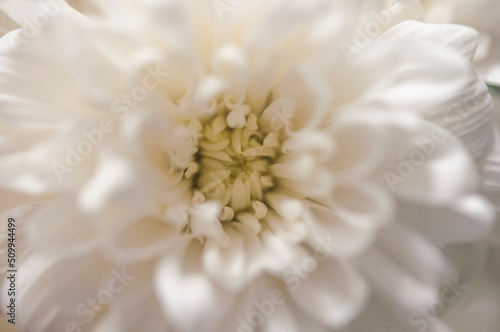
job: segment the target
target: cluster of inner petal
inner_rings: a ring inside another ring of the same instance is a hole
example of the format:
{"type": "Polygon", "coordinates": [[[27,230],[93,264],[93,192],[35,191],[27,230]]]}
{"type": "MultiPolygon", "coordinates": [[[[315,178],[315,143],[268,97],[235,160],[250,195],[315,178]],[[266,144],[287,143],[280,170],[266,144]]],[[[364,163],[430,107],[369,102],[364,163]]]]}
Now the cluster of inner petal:
{"type": "Polygon", "coordinates": [[[280,139],[277,126],[265,126],[265,121],[247,105],[242,105],[233,109],[222,112],[202,123],[195,160],[190,163],[185,173],[185,177],[193,179],[193,203],[200,203],[207,200],[220,202],[223,209],[220,216],[220,221],[229,221],[250,218],[254,221],[263,219],[267,213],[264,194],[275,186],[273,177],[270,173],[270,167],[279,155],[280,139]]]}

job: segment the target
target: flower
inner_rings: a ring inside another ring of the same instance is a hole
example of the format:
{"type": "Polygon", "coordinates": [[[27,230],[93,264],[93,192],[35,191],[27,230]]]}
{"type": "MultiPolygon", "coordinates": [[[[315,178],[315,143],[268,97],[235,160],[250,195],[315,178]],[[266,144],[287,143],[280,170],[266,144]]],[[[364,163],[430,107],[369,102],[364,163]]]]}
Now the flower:
{"type": "MultiPolygon", "coordinates": [[[[498,210],[499,177],[498,154],[500,150],[498,137],[499,129],[499,109],[498,86],[500,85],[498,60],[500,55],[499,40],[500,27],[494,13],[498,12],[500,4],[496,1],[473,1],[452,0],[448,1],[422,1],[421,19],[429,22],[440,23],[454,23],[468,25],[478,30],[480,34],[479,45],[474,55],[474,67],[481,79],[488,84],[494,98],[494,108],[491,110],[494,116],[494,124],[495,139],[491,153],[480,154],[482,157],[476,158],[481,176],[481,191],[498,210]]],[[[500,241],[500,225],[497,212],[497,219],[494,230],[487,238],[482,241],[465,245],[451,246],[447,249],[455,258],[458,269],[469,285],[467,292],[462,300],[451,308],[445,315],[445,319],[455,331],[471,331],[471,326],[486,331],[494,331],[499,329],[500,323],[494,315],[487,314],[483,308],[487,307],[492,313],[500,310],[500,303],[497,299],[500,286],[497,280],[499,275],[498,266],[498,248],[500,241]],[[476,320],[478,310],[482,311],[484,319],[480,321],[476,320]]],[[[481,116],[482,111],[471,103],[470,112],[472,121],[481,116]]],[[[420,16],[414,13],[415,17],[420,16]]]]}
{"type": "MultiPolygon", "coordinates": [[[[498,296],[500,290],[498,264],[499,258],[498,253],[500,234],[500,225],[497,212],[495,227],[491,235],[482,241],[468,244],[448,247],[448,251],[454,259],[454,263],[467,286],[467,290],[461,300],[454,304],[443,317],[454,331],[470,331],[472,327],[485,331],[495,331],[499,329],[500,323],[497,317],[493,314],[488,314],[500,310],[500,304],[498,296]],[[480,310],[482,320],[476,319],[480,310]]],[[[476,2],[460,1],[449,1],[445,4],[441,3],[441,10],[436,10],[440,5],[438,1],[426,1],[424,6],[428,14],[424,16],[427,21],[450,22],[469,25],[477,29],[480,33],[480,41],[479,46],[474,56],[474,67],[481,79],[488,83],[494,99],[494,125],[495,137],[494,146],[490,154],[478,159],[478,167],[481,174],[481,191],[498,210],[498,159],[499,146],[498,148],[499,109],[498,86],[500,81],[498,77],[499,39],[499,26],[491,13],[497,12],[499,4],[495,1],[480,1],[476,2]]],[[[476,115],[481,111],[475,110],[476,115]]]]}
{"type": "MultiPolygon", "coordinates": [[[[407,22],[397,25],[362,49],[345,43],[356,41],[355,8],[341,1],[254,1],[250,2],[150,1],[93,3],[93,14],[83,15],[62,2],[48,2],[37,15],[35,5],[32,23],[15,15],[18,4],[1,5],[12,18],[38,28],[9,31],[0,41],[2,71],[0,100],[4,131],[1,137],[0,184],[6,197],[1,210],[20,221],[19,236],[26,240],[20,259],[20,288],[18,326],[21,331],[137,331],[247,331],[360,329],[383,330],[385,322],[372,323],[371,312],[395,318],[405,329],[417,329],[414,314],[439,296],[439,288],[448,274],[446,261],[435,242],[455,243],[483,237],[491,227],[492,211],[486,200],[476,193],[477,175],[472,158],[482,158],[492,141],[488,129],[480,136],[475,129],[487,127],[492,99],[470,70],[470,57],[475,48],[476,32],[465,27],[407,22]],[[480,117],[472,124],[459,106],[471,101],[479,103],[480,117]]],[[[445,324],[433,316],[424,324],[435,331],[445,324]]],[[[9,299],[2,293],[2,308],[9,299]]]]}

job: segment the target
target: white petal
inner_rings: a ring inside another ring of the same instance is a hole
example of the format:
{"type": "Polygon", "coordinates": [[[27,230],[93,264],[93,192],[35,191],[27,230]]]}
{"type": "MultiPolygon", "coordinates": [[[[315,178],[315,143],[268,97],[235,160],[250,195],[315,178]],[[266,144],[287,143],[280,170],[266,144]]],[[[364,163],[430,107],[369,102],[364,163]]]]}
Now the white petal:
{"type": "MultiPolygon", "coordinates": [[[[380,250],[375,247],[366,253],[358,259],[358,265],[363,272],[363,274],[370,282],[374,291],[373,296],[376,296],[406,330],[407,328],[412,332],[416,325],[420,324],[419,313],[419,309],[424,308],[428,308],[432,303],[438,299],[438,287],[419,280],[408,270],[397,261],[392,258],[390,253],[386,253],[380,250]]],[[[433,319],[431,323],[426,320],[425,327],[430,329],[424,331],[449,331],[440,329],[444,327],[433,319]]]]}
{"type": "Polygon", "coordinates": [[[438,287],[446,277],[447,268],[447,263],[443,254],[439,248],[423,236],[405,226],[395,223],[380,231],[376,245],[390,255],[397,263],[411,274],[425,283],[438,287]]]}
{"type": "Polygon", "coordinates": [[[1,213],[8,213],[9,210],[26,205],[39,201],[44,201],[48,199],[48,197],[36,197],[29,195],[22,194],[18,192],[7,190],[2,190],[0,193],[0,209],[1,213]]]}
{"type": "Polygon", "coordinates": [[[2,90],[0,97],[0,111],[4,124],[11,127],[11,134],[7,136],[1,135],[0,141],[2,146],[2,160],[0,167],[4,176],[1,180],[11,187],[36,193],[58,192],[74,185],[81,186],[81,178],[69,175],[78,173],[83,174],[89,171],[91,156],[80,162],[75,173],[75,168],[66,166],[65,161],[69,156],[68,148],[73,148],[83,138],[82,129],[99,128],[100,116],[97,120],[91,116],[86,120],[80,120],[79,115],[91,115],[95,113],[79,99],[75,91],[75,81],[71,74],[56,61],[52,52],[37,36],[27,41],[18,29],[0,39],[0,54],[1,72],[0,86],[2,90]],[[59,174],[54,167],[56,162],[67,167],[59,174]],[[64,120],[69,110],[77,115],[76,119],[64,120]],[[20,42],[16,45],[11,45],[11,40],[20,42]],[[28,70],[30,75],[23,75],[28,70]]]}
{"type": "Polygon", "coordinates": [[[403,143],[400,151],[397,147],[389,152],[393,155],[386,158],[391,162],[381,169],[386,184],[397,196],[409,201],[425,202],[432,205],[441,204],[448,204],[464,194],[468,193],[474,189],[477,179],[477,173],[471,158],[460,141],[454,136],[445,130],[430,123],[416,121],[412,134],[404,137],[411,132],[407,130],[403,135],[394,135],[394,140],[399,140],[398,144],[403,143]]]}
{"type": "Polygon", "coordinates": [[[290,191],[294,193],[292,196],[303,199],[307,198],[320,200],[330,195],[335,185],[335,177],[329,169],[325,168],[315,168],[309,178],[301,180],[295,179],[277,179],[276,184],[285,191],[290,191]]]}
{"type": "Polygon", "coordinates": [[[191,220],[190,226],[192,231],[195,236],[206,236],[210,238],[216,239],[218,241],[226,239],[222,226],[218,218],[221,212],[221,208],[219,203],[215,202],[209,202],[205,203],[196,205],[189,209],[190,210],[191,220]]]}
{"type": "MultiPolygon", "coordinates": [[[[290,295],[298,306],[308,314],[318,320],[325,325],[332,328],[340,328],[346,325],[359,313],[362,308],[367,296],[367,288],[364,282],[356,272],[348,266],[339,261],[327,261],[319,262],[310,257],[309,259],[315,261],[317,267],[310,273],[305,272],[305,279],[299,279],[298,275],[293,276],[300,281],[293,283],[287,283],[290,295]]],[[[307,269],[305,259],[303,269],[307,269]]]]}
{"type": "Polygon", "coordinates": [[[341,102],[352,101],[349,108],[354,110],[366,107],[373,107],[386,111],[393,110],[399,112],[403,110],[414,111],[445,101],[451,95],[458,93],[466,84],[471,71],[470,66],[465,58],[448,47],[417,38],[410,38],[402,40],[396,38],[376,41],[352,60],[352,65],[345,68],[335,67],[335,73],[332,72],[341,102]],[[358,80],[352,80],[353,76],[363,78],[358,80]],[[356,85],[347,83],[356,81],[356,85]],[[374,68],[373,63],[379,64],[374,68]]]}
{"type": "Polygon", "coordinates": [[[292,153],[285,155],[270,167],[270,171],[274,176],[287,179],[295,179],[302,180],[311,177],[312,173],[313,173],[315,160],[312,156],[305,153],[292,153]]]}
{"type": "Polygon", "coordinates": [[[261,232],[260,237],[262,241],[263,250],[265,253],[263,265],[266,267],[266,270],[273,274],[281,277],[286,270],[294,263],[298,263],[307,256],[307,251],[301,246],[299,246],[295,243],[287,240],[274,234],[273,232],[266,228],[261,232]]]}
{"type": "Polygon", "coordinates": [[[62,7],[69,7],[66,3],[62,1],[57,1],[48,3],[44,3],[42,8],[41,3],[37,3],[32,1],[26,0],[4,0],[0,5],[0,9],[6,13],[11,20],[15,21],[18,25],[25,26],[27,19],[28,21],[38,14],[40,16],[40,12],[44,13],[45,15],[50,14],[51,17],[56,15],[61,8],[62,7]]]}
{"type": "MultiPolygon", "coordinates": [[[[293,310],[290,305],[290,301],[285,288],[279,279],[274,279],[268,276],[264,276],[255,282],[250,289],[250,294],[252,295],[251,308],[253,312],[260,312],[264,318],[262,323],[257,326],[259,332],[272,332],[281,330],[285,331],[296,332],[300,331],[298,323],[293,310]]],[[[248,318],[253,318],[251,315],[243,316],[250,323],[255,323],[248,318]]],[[[239,326],[243,327],[245,321],[239,326]]]]}
{"type": "MultiPolygon", "coordinates": [[[[467,288],[456,304],[452,307],[444,314],[444,318],[456,332],[465,332],[476,328],[486,332],[490,332],[497,331],[500,327],[500,318],[497,313],[500,309],[500,285],[498,281],[499,270],[492,269],[492,265],[486,265],[480,273],[473,279],[467,283],[467,288]]],[[[490,247],[489,257],[491,263],[496,263],[500,268],[499,252],[498,248],[490,247]]]]}
{"type": "Polygon", "coordinates": [[[345,184],[345,185],[337,187],[332,196],[331,208],[338,215],[341,220],[354,227],[366,230],[371,230],[379,228],[388,224],[392,220],[393,208],[393,203],[387,192],[380,188],[366,184],[345,184]]]}
{"type": "Polygon", "coordinates": [[[466,57],[471,61],[475,53],[478,43],[478,33],[473,29],[459,25],[443,24],[433,24],[414,21],[406,21],[396,25],[386,32],[382,37],[387,39],[398,38],[415,38],[431,41],[445,45],[453,49],[466,57]]]}
{"type": "Polygon", "coordinates": [[[254,332],[257,330],[250,326],[246,320],[247,316],[253,312],[251,305],[252,294],[248,290],[244,290],[246,291],[241,292],[235,297],[235,301],[232,303],[231,307],[226,316],[226,319],[220,321],[219,326],[212,331],[223,332],[233,332],[239,329],[243,332],[254,332]],[[228,319],[230,317],[233,319],[228,319]]]}
{"type": "Polygon", "coordinates": [[[179,236],[179,230],[175,227],[166,223],[162,219],[151,217],[147,217],[141,219],[135,220],[129,224],[122,224],[114,228],[115,232],[107,239],[104,245],[107,252],[115,261],[124,264],[128,264],[136,262],[142,262],[160,256],[170,245],[174,237],[179,236]]]}
{"type": "Polygon", "coordinates": [[[31,245],[33,245],[40,250],[45,250],[56,256],[66,254],[84,253],[95,247],[97,240],[97,235],[96,231],[93,227],[92,222],[82,215],[74,203],[74,197],[69,196],[57,199],[33,206],[33,210],[29,214],[23,216],[23,222],[27,224],[27,230],[31,245]]]}
{"type": "MultiPolygon", "coordinates": [[[[46,305],[51,298],[50,289],[50,279],[44,278],[44,274],[52,270],[54,263],[54,259],[49,259],[24,255],[22,265],[18,266],[30,274],[19,274],[16,287],[19,289],[21,287],[36,292],[36,295],[25,291],[23,295],[19,294],[16,300],[17,307],[17,311],[22,310],[25,315],[16,317],[16,328],[23,330],[35,329],[42,332],[52,331],[57,324],[58,317],[61,311],[60,304],[54,303],[50,308],[46,305]]],[[[6,314],[5,309],[7,307],[9,299],[6,295],[1,298],[2,311],[4,312],[2,316],[6,314]]],[[[5,295],[10,285],[2,279],[2,291],[5,295]]],[[[59,324],[60,329],[64,327],[59,324]]]]}
{"type": "Polygon", "coordinates": [[[225,99],[226,105],[230,108],[236,107],[242,105],[246,98],[246,94],[248,75],[247,65],[245,56],[241,50],[235,46],[231,45],[225,45],[215,52],[214,59],[214,70],[216,75],[220,75],[220,77],[224,79],[229,89],[227,92],[225,99]]]}
{"type": "Polygon", "coordinates": [[[92,172],[95,160],[94,145],[83,136],[82,131],[91,123],[90,128],[98,128],[93,120],[78,122],[66,122],[60,123],[59,132],[44,130],[19,129],[6,141],[2,142],[2,157],[0,161],[0,171],[4,175],[0,180],[5,187],[23,193],[38,195],[42,195],[66,192],[72,188],[82,186],[85,179],[92,172]],[[80,155],[79,151],[84,151],[80,155]]]}
{"type": "Polygon", "coordinates": [[[376,115],[372,114],[365,114],[355,115],[349,114],[345,116],[339,116],[336,120],[332,128],[334,141],[336,146],[332,167],[341,180],[346,177],[354,177],[358,178],[371,172],[382,162],[385,155],[386,143],[386,139],[383,125],[379,123],[380,119],[375,119],[376,115]]]}
{"type": "MultiPolygon", "coordinates": [[[[311,68],[304,67],[288,72],[280,81],[273,90],[273,94],[275,94],[277,99],[288,99],[293,101],[294,107],[292,115],[292,123],[291,128],[293,131],[304,130],[317,127],[323,119],[331,101],[331,94],[329,88],[311,68]]],[[[283,117],[289,109],[273,109],[274,118],[270,123],[270,129],[273,130],[273,124],[280,121],[284,121],[283,117]]]]}
{"type": "Polygon", "coordinates": [[[307,225],[303,216],[299,219],[284,218],[276,213],[272,212],[269,212],[267,218],[266,216],[266,221],[272,231],[275,235],[288,241],[297,243],[303,241],[307,236],[309,231],[307,225]]]}
{"type": "Polygon", "coordinates": [[[486,85],[473,74],[467,87],[457,95],[442,104],[434,106],[430,108],[424,109],[419,112],[426,120],[436,123],[449,131],[458,137],[463,143],[468,151],[473,157],[475,161],[482,160],[491,150],[493,142],[493,132],[492,117],[493,101],[486,85]]]}
{"type": "Polygon", "coordinates": [[[185,250],[182,246],[176,246],[176,250],[166,257],[159,263],[155,279],[155,285],[161,307],[166,319],[177,330],[189,332],[202,331],[209,332],[219,325],[225,314],[231,307],[233,296],[213,282],[206,273],[202,271],[199,264],[202,248],[195,239],[185,250]]]}
{"type": "Polygon", "coordinates": [[[161,37],[174,49],[181,50],[189,54],[194,54],[194,38],[190,24],[189,12],[187,10],[185,2],[181,2],[172,0],[164,1],[151,0],[147,2],[154,21],[161,32],[161,37]]]}
{"type": "Polygon", "coordinates": [[[469,194],[459,198],[448,205],[442,205],[426,206],[424,209],[420,204],[408,203],[402,204],[398,218],[402,221],[421,231],[432,240],[447,243],[451,243],[477,240],[486,236],[491,230],[494,223],[495,216],[491,204],[483,197],[476,194],[469,194]]]}
{"type": "Polygon", "coordinates": [[[416,309],[421,305],[429,303],[437,296],[437,289],[419,280],[416,280],[411,273],[391,258],[390,253],[386,253],[378,249],[374,248],[359,258],[360,263],[360,267],[373,286],[378,295],[391,303],[394,308],[398,308],[407,312],[411,312],[416,309]]]}
{"type": "Polygon", "coordinates": [[[156,171],[141,164],[134,164],[120,157],[112,157],[112,158],[102,162],[95,175],[86,184],[82,189],[78,198],[78,206],[93,219],[98,227],[113,233],[115,223],[128,224],[130,220],[135,220],[158,212],[158,190],[162,187],[161,183],[162,175],[155,177],[151,175],[156,171]]]}
{"type": "MultiPolygon", "coordinates": [[[[324,11],[324,2],[306,2],[293,0],[288,2],[276,1],[261,1],[260,4],[252,3],[242,3],[235,12],[235,19],[240,20],[241,24],[245,24],[246,30],[250,25],[252,29],[245,40],[245,48],[249,49],[249,54],[261,54],[261,49],[267,49],[268,56],[273,56],[275,51],[281,53],[282,48],[278,47],[280,41],[292,38],[297,34],[297,30],[310,30],[313,26],[315,21],[324,11]],[[251,17],[251,13],[258,14],[251,17]]],[[[296,55],[289,54],[291,56],[296,56],[301,54],[300,50],[295,50],[296,55]]]]}
{"type": "Polygon", "coordinates": [[[223,287],[233,290],[239,290],[249,282],[256,275],[261,272],[264,266],[264,254],[261,241],[251,228],[241,223],[237,223],[223,227],[229,239],[223,242],[216,240],[208,239],[202,257],[204,269],[223,287]]]}
{"type": "Polygon", "coordinates": [[[342,218],[334,211],[319,205],[310,208],[312,215],[311,221],[309,225],[310,229],[310,236],[309,243],[322,255],[329,255],[337,257],[348,257],[355,256],[367,249],[372,242],[376,234],[375,230],[356,227],[348,223],[344,222],[342,218]]]}
{"type": "MultiPolygon", "coordinates": [[[[349,332],[363,332],[367,331],[374,332],[398,332],[402,331],[411,332],[453,332],[439,317],[432,317],[420,315],[414,315],[414,313],[405,313],[399,316],[388,310],[383,301],[375,296],[372,297],[364,313],[361,314],[349,327],[349,332]],[[411,319],[410,325],[407,321],[411,319]]],[[[427,316],[427,311],[423,313],[427,316]]]]}
{"type": "Polygon", "coordinates": [[[127,301],[113,301],[105,316],[98,323],[92,332],[134,332],[142,329],[153,332],[164,332],[166,323],[155,297],[155,295],[151,290],[148,292],[141,292],[131,299],[127,301]]]}
{"type": "MultiPolygon", "coordinates": [[[[96,254],[81,256],[77,259],[64,260],[51,258],[46,256],[30,254],[22,258],[19,270],[26,273],[18,273],[17,288],[25,290],[17,297],[18,313],[23,312],[23,315],[18,315],[16,325],[22,331],[29,331],[34,330],[43,332],[56,331],[63,331],[69,323],[74,321],[77,325],[86,326],[89,330],[103,315],[103,306],[99,307],[100,311],[89,309],[86,299],[90,296],[95,298],[102,287],[101,282],[108,282],[113,276],[109,264],[96,254]],[[84,310],[90,311],[92,314],[77,315],[76,309],[80,306],[84,310]],[[54,280],[59,281],[54,284],[54,280]]],[[[8,298],[3,296],[2,300],[8,298]]]]}

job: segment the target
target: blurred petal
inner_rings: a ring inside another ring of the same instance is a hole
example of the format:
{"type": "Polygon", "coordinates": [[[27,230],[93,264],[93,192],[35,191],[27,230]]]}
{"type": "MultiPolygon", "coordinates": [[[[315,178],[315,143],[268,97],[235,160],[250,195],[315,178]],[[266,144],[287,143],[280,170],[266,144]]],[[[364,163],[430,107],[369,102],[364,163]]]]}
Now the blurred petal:
{"type": "Polygon", "coordinates": [[[292,284],[288,285],[289,293],[297,305],[308,314],[315,318],[326,326],[333,328],[340,328],[346,325],[359,313],[363,306],[367,296],[367,288],[364,282],[354,270],[341,262],[329,261],[318,262],[311,257],[308,258],[316,264],[315,268],[299,285],[292,284]],[[332,285],[330,280],[337,280],[336,284],[332,285]]]}
{"type": "Polygon", "coordinates": [[[462,92],[442,104],[421,110],[420,113],[426,120],[433,122],[448,130],[460,139],[463,143],[476,162],[480,160],[490,153],[493,143],[493,128],[492,121],[493,101],[486,85],[474,76],[472,76],[468,85],[462,92]]]}
{"type": "Polygon", "coordinates": [[[491,230],[494,224],[494,210],[489,201],[483,197],[476,194],[468,194],[448,205],[442,205],[428,206],[424,211],[421,205],[413,203],[406,203],[401,206],[399,219],[417,229],[433,240],[446,243],[452,243],[477,240],[485,237],[491,230]]]}
{"type": "Polygon", "coordinates": [[[467,58],[471,61],[475,53],[478,43],[478,35],[477,31],[463,26],[447,24],[432,24],[413,21],[405,21],[395,26],[385,33],[381,38],[417,38],[435,42],[450,47],[467,58]]]}
{"type": "Polygon", "coordinates": [[[231,307],[234,296],[213,282],[207,274],[203,273],[199,262],[201,257],[202,248],[196,239],[190,243],[186,243],[184,252],[177,248],[175,253],[165,257],[159,265],[156,276],[155,285],[163,313],[173,327],[182,331],[211,331],[219,324],[231,307]]]}

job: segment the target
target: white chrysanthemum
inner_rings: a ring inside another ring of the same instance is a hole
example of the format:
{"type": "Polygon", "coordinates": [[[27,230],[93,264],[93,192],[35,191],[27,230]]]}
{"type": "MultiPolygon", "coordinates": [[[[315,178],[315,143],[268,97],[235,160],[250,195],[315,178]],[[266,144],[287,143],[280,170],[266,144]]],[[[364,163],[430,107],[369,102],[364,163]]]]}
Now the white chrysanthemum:
{"type": "MultiPolygon", "coordinates": [[[[341,1],[219,1],[152,1],[95,3],[92,20],[59,2],[44,11],[48,19],[31,35],[28,27],[10,32],[0,39],[2,136],[0,165],[3,212],[19,220],[23,255],[20,259],[18,328],[22,331],[235,331],[316,331],[344,329],[350,324],[350,331],[381,331],[387,328],[385,317],[395,317],[408,332],[422,328],[412,315],[440,296],[439,289],[447,275],[445,259],[435,243],[454,243],[481,237],[490,228],[491,212],[483,198],[475,193],[476,173],[472,158],[481,158],[488,150],[491,139],[487,124],[491,101],[485,89],[470,72],[470,58],[475,46],[475,32],[464,27],[427,25],[414,22],[397,25],[362,49],[356,42],[356,8],[341,1]],[[462,106],[473,101],[481,116],[472,124],[462,106]],[[359,49],[346,57],[345,45],[359,49]],[[471,128],[457,134],[452,125],[471,128]],[[460,40],[446,37],[450,31],[461,35],[460,40]]],[[[27,21],[16,10],[20,4],[7,1],[0,6],[22,25],[27,21]]],[[[429,331],[445,331],[444,323],[432,317],[424,322],[429,331]]],[[[40,9],[27,0],[25,9],[33,18],[40,9]]]]}

